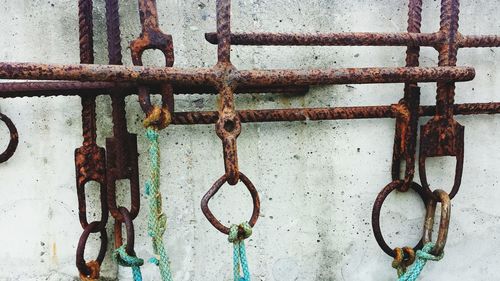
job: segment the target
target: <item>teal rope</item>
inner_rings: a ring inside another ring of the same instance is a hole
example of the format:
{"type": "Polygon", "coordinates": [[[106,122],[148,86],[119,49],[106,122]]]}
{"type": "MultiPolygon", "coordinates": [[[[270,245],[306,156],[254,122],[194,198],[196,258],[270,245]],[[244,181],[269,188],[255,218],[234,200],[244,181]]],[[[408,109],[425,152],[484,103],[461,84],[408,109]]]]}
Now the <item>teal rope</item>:
{"type": "Polygon", "coordinates": [[[115,258],[119,265],[126,267],[131,267],[132,269],[133,277],[134,281],[142,281],[142,275],[140,270],[140,266],[144,265],[144,260],[135,256],[132,256],[128,255],[125,249],[126,248],[126,244],[125,244],[120,247],[116,249],[115,250],[113,254],[114,258],[115,258]]]}
{"type": "Polygon", "coordinates": [[[148,231],[149,236],[152,238],[154,254],[158,256],[150,259],[150,262],[155,264],[159,267],[161,277],[163,281],[173,281],[167,252],[165,249],[163,241],[163,237],[166,227],[166,218],[162,211],[162,201],[160,189],[160,153],[158,139],[159,133],[153,128],[149,127],[147,130],[146,135],[150,142],[149,153],[151,174],[151,178],[146,183],[146,193],[149,197],[148,231]]]}
{"type": "Polygon", "coordinates": [[[416,281],[424,267],[428,261],[438,261],[442,259],[444,255],[444,253],[438,256],[435,256],[430,253],[436,244],[433,243],[427,243],[422,250],[418,250],[416,253],[417,258],[413,266],[407,271],[403,275],[399,276],[398,281],[416,281]]]}
{"type": "Polygon", "coordinates": [[[239,225],[232,225],[230,229],[228,240],[229,242],[233,243],[233,275],[234,281],[250,281],[250,275],[248,263],[246,254],[246,250],[244,240],[252,235],[252,227],[246,222],[239,225]],[[242,237],[238,237],[240,228],[243,230],[242,237]],[[241,275],[241,271],[243,271],[243,278],[241,275]]]}

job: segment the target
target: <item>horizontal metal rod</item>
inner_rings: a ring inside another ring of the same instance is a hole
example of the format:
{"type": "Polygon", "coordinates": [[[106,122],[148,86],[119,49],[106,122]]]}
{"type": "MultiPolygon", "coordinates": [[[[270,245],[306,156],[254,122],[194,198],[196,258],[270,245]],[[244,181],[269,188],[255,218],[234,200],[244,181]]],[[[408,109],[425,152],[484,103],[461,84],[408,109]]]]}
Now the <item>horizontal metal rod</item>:
{"type": "Polygon", "coordinates": [[[500,47],[500,36],[496,35],[470,35],[466,36],[463,36],[459,42],[459,47],[464,48],[468,48],[489,47],[500,47]]]}
{"type": "MultiPolygon", "coordinates": [[[[446,38],[440,32],[434,33],[381,33],[359,32],[349,32],[345,33],[319,33],[315,34],[305,33],[235,33],[231,34],[231,45],[272,46],[424,46],[435,47],[445,42],[446,38]]],[[[467,36],[459,36],[458,45],[461,48],[500,47],[500,35],[469,35],[467,36]]],[[[206,33],[205,38],[209,43],[214,44],[218,43],[217,33],[206,33]]]]}
{"type": "MultiPolygon", "coordinates": [[[[123,95],[136,94],[138,83],[122,82],[123,83],[107,82],[89,82],[67,81],[45,81],[43,82],[16,82],[0,83],[0,98],[33,97],[62,96],[69,96],[80,95],[78,96],[108,94],[111,90],[115,89],[123,90],[123,95]]],[[[309,90],[309,86],[281,87],[271,86],[269,87],[240,87],[236,89],[236,93],[242,94],[251,93],[272,93],[288,95],[305,95],[309,90]]],[[[216,88],[209,86],[177,86],[173,88],[175,94],[217,94],[216,88]]],[[[160,91],[160,84],[150,84],[152,92],[160,91]]]]}
{"type": "MultiPolygon", "coordinates": [[[[275,86],[298,86],[340,84],[396,83],[410,82],[469,81],[475,77],[475,70],[471,67],[404,67],[392,68],[386,67],[384,68],[358,68],[297,70],[293,69],[275,70],[234,70],[226,78],[235,82],[240,86],[252,86],[256,87],[275,86]]],[[[214,86],[221,83],[224,76],[218,69],[202,68],[195,69],[171,68],[131,67],[104,65],[57,65],[26,63],[0,63],[0,79],[61,80],[123,82],[167,82],[176,85],[195,85],[199,86],[208,85],[214,86]]]]}
{"type": "MultiPolygon", "coordinates": [[[[396,114],[391,105],[385,106],[371,106],[349,107],[321,108],[306,108],[284,109],[258,110],[241,110],[237,112],[242,123],[267,122],[317,120],[367,119],[380,118],[395,118],[396,114]]],[[[175,112],[173,120],[173,124],[181,125],[202,124],[213,124],[217,122],[218,118],[218,112],[213,111],[207,112],[175,112]]],[[[500,103],[471,103],[469,104],[458,104],[454,105],[454,115],[460,115],[485,114],[496,114],[500,113],[500,103]]],[[[419,113],[420,116],[434,116],[436,107],[434,106],[420,106],[419,113]]]]}
{"type": "Polygon", "coordinates": [[[317,85],[340,84],[360,84],[383,83],[427,82],[446,81],[469,81],[473,79],[475,75],[475,69],[468,67],[402,67],[392,68],[386,67],[384,68],[357,68],[335,69],[321,70],[317,69],[309,70],[269,70],[239,71],[236,77],[238,85],[256,86],[285,85],[317,85]]]}
{"type": "MultiPolygon", "coordinates": [[[[232,45],[260,45],[283,46],[435,46],[443,42],[445,38],[439,33],[380,33],[358,32],[349,32],[347,33],[319,33],[315,34],[301,33],[233,33],[230,38],[232,45]]],[[[212,44],[218,44],[217,33],[205,33],[206,40],[212,44]]]]}

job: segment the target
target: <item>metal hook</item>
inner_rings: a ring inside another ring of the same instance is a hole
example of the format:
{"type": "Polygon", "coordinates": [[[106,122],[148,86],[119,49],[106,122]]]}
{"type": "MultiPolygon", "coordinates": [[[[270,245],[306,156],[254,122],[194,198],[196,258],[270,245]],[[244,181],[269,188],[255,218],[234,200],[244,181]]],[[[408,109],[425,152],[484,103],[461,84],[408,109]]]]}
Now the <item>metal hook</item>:
{"type": "Polygon", "coordinates": [[[420,99],[420,88],[413,85],[408,85],[405,89],[405,98],[401,100],[398,104],[392,106],[393,111],[396,113],[396,130],[394,143],[392,164],[391,171],[393,181],[400,179],[400,175],[402,158],[404,156],[406,167],[405,166],[404,183],[398,190],[402,192],[409,190],[414,177],[415,169],[415,162],[416,146],[418,130],[419,111],[420,99]]]}

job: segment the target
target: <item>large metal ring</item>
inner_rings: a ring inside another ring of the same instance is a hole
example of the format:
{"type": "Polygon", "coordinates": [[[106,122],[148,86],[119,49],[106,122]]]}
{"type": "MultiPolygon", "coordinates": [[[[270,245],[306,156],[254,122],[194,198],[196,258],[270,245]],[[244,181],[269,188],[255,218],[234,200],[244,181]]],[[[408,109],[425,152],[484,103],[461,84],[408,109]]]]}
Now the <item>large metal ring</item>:
{"type": "MultiPolygon", "coordinates": [[[[208,205],[209,202],[227,180],[227,176],[224,175],[216,181],[212,187],[204,196],[201,201],[201,208],[203,213],[210,223],[218,230],[223,233],[227,235],[229,234],[230,228],[223,225],[213,214],[209,208],[208,205]]],[[[252,197],[253,203],[253,210],[251,218],[248,222],[253,228],[259,218],[260,210],[260,201],[258,193],[254,185],[244,174],[240,172],[240,179],[245,185],[250,193],[252,197]]]]}
{"type": "MultiPolygon", "coordinates": [[[[405,182],[401,180],[397,180],[392,182],[385,187],[378,195],[375,201],[372,211],[372,227],[376,241],[382,250],[391,257],[395,257],[394,251],[386,242],[382,234],[380,224],[380,217],[381,209],[385,200],[389,194],[395,190],[400,188],[405,182]]],[[[417,192],[422,199],[425,205],[429,200],[431,194],[418,184],[414,182],[411,183],[410,188],[417,192]]],[[[414,248],[414,250],[418,250],[423,247],[423,243],[422,238],[414,248]]]]}
{"type": "Polygon", "coordinates": [[[0,114],[0,120],[5,123],[10,133],[10,140],[8,145],[6,149],[3,153],[0,154],[0,163],[6,162],[7,160],[11,158],[16,150],[19,141],[18,137],[18,133],[16,128],[10,118],[9,118],[5,115],[1,113],[0,114]]]}
{"type": "Polygon", "coordinates": [[[443,190],[438,189],[433,192],[434,196],[428,202],[426,206],[426,216],[425,220],[424,227],[423,243],[426,244],[432,241],[432,236],[434,221],[436,210],[437,202],[441,202],[441,216],[439,229],[438,233],[438,237],[434,247],[431,253],[436,256],[440,256],[443,252],[444,248],[446,244],[450,220],[451,212],[451,200],[449,195],[443,190]]]}
{"type": "Polygon", "coordinates": [[[102,226],[100,221],[95,221],[87,225],[84,230],[79,240],[76,255],[76,266],[81,274],[88,276],[91,274],[91,269],[87,265],[84,256],[85,249],[87,241],[91,233],[100,232],[101,234],[100,241],[101,239],[101,244],[100,248],[99,253],[96,259],[99,265],[101,265],[106,253],[108,240],[107,235],[106,228],[102,226]]]}

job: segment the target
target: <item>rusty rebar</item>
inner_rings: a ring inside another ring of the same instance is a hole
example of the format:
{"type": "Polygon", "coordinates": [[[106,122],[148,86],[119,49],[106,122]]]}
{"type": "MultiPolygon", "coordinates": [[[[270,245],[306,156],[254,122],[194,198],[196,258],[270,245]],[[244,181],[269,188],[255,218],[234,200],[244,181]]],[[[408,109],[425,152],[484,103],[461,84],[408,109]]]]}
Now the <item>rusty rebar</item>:
{"type": "MultiPolygon", "coordinates": [[[[255,110],[239,110],[237,113],[242,123],[286,122],[287,121],[312,121],[331,120],[364,119],[396,118],[397,113],[393,105],[387,105],[383,106],[369,106],[347,107],[319,108],[303,108],[281,109],[255,110]]],[[[218,111],[200,111],[198,112],[176,112],[173,117],[172,124],[179,125],[210,124],[216,123],[218,119],[218,111]]],[[[466,104],[458,104],[454,105],[454,115],[460,115],[495,114],[500,114],[500,103],[470,103],[466,104]]],[[[436,106],[420,106],[418,111],[419,117],[428,116],[433,116],[436,110],[436,106]]]]}
{"type": "MultiPolygon", "coordinates": [[[[0,83],[0,98],[44,97],[59,96],[71,96],[102,95],[110,95],[112,89],[120,90],[118,94],[122,95],[137,94],[138,84],[129,82],[90,82],[68,81],[45,81],[41,82],[10,82],[0,83]]],[[[305,95],[309,90],[309,86],[278,86],[260,87],[239,87],[235,90],[235,94],[263,93],[269,93],[289,95],[305,95]]],[[[174,94],[178,95],[183,94],[208,94],[213,95],[218,93],[213,86],[203,86],[178,86],[174,87],[174,94]]],[[[157,82],[147,85],[152,92],[160,92],[160,86],[157,82]]]]}
{"type": "MultiPolygon", "coordinates": [[[[235,70],[231,73],[231,77],[240,86],[266,86],[277,85],[284,86],[289,85],[298,86],[340,84],[402,83],[406,82],[469,81],[475,77],[475,70],[471,67],[398,67],[394,68],[384,67],[382,68],[316,69],[306,70],[291,69],[277,70],[250,70],[242,71],[235,70]]],[[[0,79],[64,80],[89,81],[128,82],[170,82],[176,85],[217,85],[219,71],[209,68],[198,68],[194,69],[180,68],[129,67],[106,65],[58,65],[27,63],[8,63],[2,62],[0,66],[0,79]]]]}

